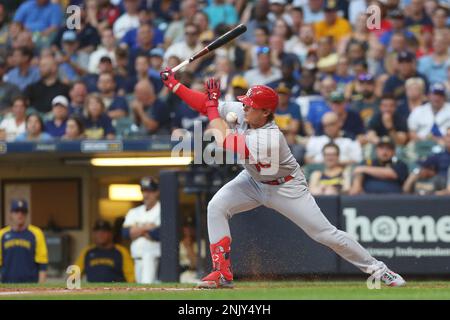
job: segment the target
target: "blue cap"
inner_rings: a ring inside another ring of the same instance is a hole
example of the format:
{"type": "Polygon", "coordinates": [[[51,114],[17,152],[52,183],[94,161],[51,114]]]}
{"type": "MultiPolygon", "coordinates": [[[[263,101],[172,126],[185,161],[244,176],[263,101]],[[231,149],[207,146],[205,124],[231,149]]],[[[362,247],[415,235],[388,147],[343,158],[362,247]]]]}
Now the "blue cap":
{"type": "Polygon", "coordinates": [[[403,51],[399,53],[397,59],[398,62],[411,62],[415,60],[415,55],[412,53],[408,51],[403,51]]]}
{"type": "Polygon", "coordinates": [[[436,82],[430,86],[430,93],[435,94],[437,94],[445,96],[446,94],[446,88],[444,84],[439,82],[436,82]]]}
{"type": "Polygon", "coordinates": [[[164,56],[164,50],[162,48],[156,47],[158,48],[151,49],[149,53],[150,55],[150,57],[155,56],[157,56],[163,58],[164,56]]]}
{"type": "Polygon", "coordinates": [[[112,226],[109,222],[105,220],[100,219],[96,221],[93,228],[93,231],[111,231],[113,230],[112,226]]]}
{"type": "Polygon", "coordinates": [[[28,211],[28,205],[26,201],[22,199],[15,199],[11,201],[11,212],[22,212],[27,213],[28,211]]]}
{"type": "Polygon", "coordinates": [[[62,41],[65,42],[75,42],[77,39],[77,35],[75,31],[72,30],[68,30],[64,32],[62,36],[62,41]]]}
{"type": "Polygon", "coordinates": [[[425,168],[431,169],[437,171],[439,165],[437,159],[434,157],[428,157],[428,158],[422,161],[419,161],[419,163],[420,167],[425,168]]]}

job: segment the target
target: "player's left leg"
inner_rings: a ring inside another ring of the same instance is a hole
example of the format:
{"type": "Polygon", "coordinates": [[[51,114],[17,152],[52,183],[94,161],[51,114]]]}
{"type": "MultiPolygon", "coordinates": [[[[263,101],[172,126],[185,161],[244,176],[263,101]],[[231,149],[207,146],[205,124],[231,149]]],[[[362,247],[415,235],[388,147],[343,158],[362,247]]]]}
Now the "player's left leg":
{"type": "Polygon", "coordinates": [[[240,212],[247,211],[260,206],[260,193],[255,182],[250,177],[248,173],[244,170],[234,179],[222,187],[214,196],[208,204],[207,213],[208,231],[210,244],[210,249],[213,267],[213,271],[205,277],[202,280],[198,285],[199,288],[230,288],[233,284],[233,276],[231,268],[231,235],[228,220],[235,214],[240,212]]]}
{"type": "Polygon", "coordinates": [[[278,211],[298,225],[301,228],[313,239],[318,242],[329,247],[343,258],[357,267],[365,273],[373,274],[381,279],[385,284],[392,286],[402,286],[405,282],[402,277],[388,269],[384,263],[376,259],[351,236],[347,233],[338,229],[329,222],[320,209],[310,192],[306,188],[297,190],[299,197],[291,198],[280,196],[277,192],[271,193],[271,201],[266,205],[278,211]]]}

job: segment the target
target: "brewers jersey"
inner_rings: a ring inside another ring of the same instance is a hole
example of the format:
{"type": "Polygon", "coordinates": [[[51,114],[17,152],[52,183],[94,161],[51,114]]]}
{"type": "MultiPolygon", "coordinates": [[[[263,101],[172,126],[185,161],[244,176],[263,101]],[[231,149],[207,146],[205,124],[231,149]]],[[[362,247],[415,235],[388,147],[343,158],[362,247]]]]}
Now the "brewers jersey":
{"type": "Polygon", "coordinates": [[[38,282],[39,276],[39,271],[47,270],[48,258],[47,248],[43,232],[37,226],[29,225],[22,231],[13,231],[10,226],[4,228],[0,230],[0,256],[1,278],[3,283],[15,283],[38,282]]]}
{"type": "Polygon", "coordinates": [[[81,272],[86,274],[86,278],[88,282],[135,282],[134,269],[133,262],[129,253],[125,247],[116,244],[112,249],[104,249],[94,246],[89,246],[84,249],[77,260],[76,265],[80,267],[81,272]]]}

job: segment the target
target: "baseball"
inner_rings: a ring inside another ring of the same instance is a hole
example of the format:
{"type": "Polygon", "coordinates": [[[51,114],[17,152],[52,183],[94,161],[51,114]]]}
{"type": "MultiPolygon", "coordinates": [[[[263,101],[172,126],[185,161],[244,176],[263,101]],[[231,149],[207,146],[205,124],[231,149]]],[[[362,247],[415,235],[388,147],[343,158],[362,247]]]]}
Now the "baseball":
{"type": "Polygon", "coordinates": [[[231,112],[227,113],[226,117],[226,121],[230,123],[234,123],[237,122],[238,117],[236,113],[234,112],[231,112]]]}

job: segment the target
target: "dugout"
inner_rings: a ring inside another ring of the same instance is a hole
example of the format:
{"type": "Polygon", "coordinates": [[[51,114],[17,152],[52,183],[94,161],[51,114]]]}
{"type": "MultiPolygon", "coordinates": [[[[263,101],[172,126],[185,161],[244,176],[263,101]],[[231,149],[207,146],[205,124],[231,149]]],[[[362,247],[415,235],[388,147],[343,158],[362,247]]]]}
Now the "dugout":
{"type": "MultiPolygon", "coordinates": [[[[124,194],[123,187],[137,186],[141,177],[150,175],[157,177],[162,169],[173,169],[184,171],[191,158],[171,164],[167,159],[171,156],[172,144],[169,137],[160,137],[152,139],[121,141],[97,141],[25,143],[0,143],[0,176],[1,212],[0,223],[2,227],[8,223],[9,203],[12,198],[25,198],[30,204],[30,222],[41,227],[46,234],[51,267],[49,275],[61,276],[66,267],[74,261],[84,246],[91,242],[91,228],[97,218],[101,217],[113,223],[120,223],[122,218],[130,208],[140,205],[139,199],[133,198],[133,194],[124,194]],[[154,166],[147,163],[129,166],[129,159],[152,159],[154,166]],[[93,163],[94,159],[123,161],[112,165],[104,164],[97,165],[93,163]],[[111,185],[119,186],[119,197],[111,194],[111,185]],[[156,164],[154,159],[162,159],[156,164]]],[[[193,212],[195,200],[193,196],[187,195],[178,201],[183,212],[193,212]]],[[[120,230],[115,231],[120,235],[120,230]]]]}

